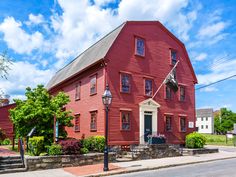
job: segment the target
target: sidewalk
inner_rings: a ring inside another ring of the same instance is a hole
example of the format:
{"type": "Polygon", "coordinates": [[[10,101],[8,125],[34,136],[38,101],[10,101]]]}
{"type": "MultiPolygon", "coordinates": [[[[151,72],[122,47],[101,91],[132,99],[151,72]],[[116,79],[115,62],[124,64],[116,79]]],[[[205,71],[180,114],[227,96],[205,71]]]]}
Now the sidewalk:
{"type": "MultiPolygon", "coordinates": [[[[236,152],[232,152],[220,151],[219,153],[209,154],[205,154],[193,156],[186,156],[166,158],[158,159],[144,160],[127,162],[111,163],[109,165],[110,170],[107,172],[103,172],[103,164],[90,165],[77,167],[69,167],[62,169],[55,169],[40,171],[26,172],[18,173],[17,177],[56,177],[54,176],[61,177],[66,177],[87,176],[85,177],[107,176],[115,174],[129,173],[133,172],[149,170],[178,166],[197,163],[213,161],[234,158],[236,158],[236,152]]],[[[0,175],[0,177],[15,177],[16,174],[12,173],[13,174],[4,174],[0,175]]]]}
{"type": "Polygon", "coordinates": [[[6,147],[4,146],[0,146],[0,156],[10,156],[17,155],[17,153],[10,150],[6,147]]]}

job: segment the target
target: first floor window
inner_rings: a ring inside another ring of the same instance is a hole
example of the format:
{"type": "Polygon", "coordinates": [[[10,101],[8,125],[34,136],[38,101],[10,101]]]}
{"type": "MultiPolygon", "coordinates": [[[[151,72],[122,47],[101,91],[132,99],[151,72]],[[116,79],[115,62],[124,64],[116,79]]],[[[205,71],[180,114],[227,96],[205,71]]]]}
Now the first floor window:
{"type": "Polygon", "coordinates": [[[97,111],[94,111],[90,113],[91,115],[90,128],[91,131],[96,131],[97,129],[97,111]]]}
{"type": "Polygon", "coordinates": [[[131,88],[130,79],[130,75],[129,74],[121,73],[121,92],[126,93],[130,93],[130,86],[131,88]]]}
{"type": "Polygon", "coordinates": [[[152,96],[153,92],[153,83],[151,79],[145,79],[145,95],[148,96],[152,96]]]}
{"type": "Polygon", "coordinates": [[[167,86],[164,88],[166,89],[165,92],[166,95],[165,96],[166,99],[171,99],[172,95],[171,94],[171,88],[167,86]]]}
{"type": "Polygon", "coordinates": [[[185,87],[184,86],[180,86],[180,101],[184,101],[185,99],[185,87]]]}
{"type": "Polygon", "coordinates": [[[185,132],[186,130],[186,117],[180,117],[180,130],[181,132],[185,132]]]}
{"type": "Polygon", "coordinates": [[[98,91],[96,90],[97,88],[96,89],[97,84],[96,86],[97,82],[96,79],[96,75],[95,75],[91,77],[90,82],[90,95],[92,95],[96,93],[98,91]]]}
{"type": "Polygon", "coordinates": [[[201,125],[201,129],[204,129],[204,127],[205,126],[201,125]]]}
{"type": "Polygon", "coordinates": [[[75,118],[74,129],[75,132],[79,132],[80,130],[80,114],[75,115],[75,116],[74,120],[75,118]]]}
{"type": "Polygon", "coordinates": [[[206,129],[208,129],[208,125],[206,125],[206,129]]]}
{"type": "Polygon", "coordinates": [[[167,131],[171,131],[172,129],[172,116],[166,116],[166,128],[165,126],[166,130],[167,131]]]}
{"type": "Polygon", "coordinates": [[[124,111],[122,111],[121,114],[121,129],[124,130],[130,130],[130,112],[124,111]]]}

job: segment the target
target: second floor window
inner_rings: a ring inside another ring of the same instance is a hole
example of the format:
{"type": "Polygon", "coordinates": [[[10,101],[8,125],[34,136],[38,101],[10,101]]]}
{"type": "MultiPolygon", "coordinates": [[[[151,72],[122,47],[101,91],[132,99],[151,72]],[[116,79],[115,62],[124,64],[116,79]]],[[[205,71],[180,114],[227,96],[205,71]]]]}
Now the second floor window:
{"type": "Polygon", "coordinates": [[[80,93],[81,83],[77,83],[79,84],[76,84],[75,93],[75,100],[79,100],[80,98],[80,93]]]}
{"type": "Polygon", "coordinates": [[[124,111],[122,111],[121,114],[121,129],[124,130],[130,130],[130,112],[124,111]]]}
{"type": "Polygon", "coordinates": [[[97,90],[96,86],[97,88],[97,80],[96,75],[95,75],[91,77],[90,82],[90,95],[96,94],[97,90]]]}
{"type": "Polygon", "coordinates": [[[136,44],[135,48],[136,46],[135,53],[135,54],[141,56],[145,56],[145,43],[144,39],[136,37],[135,40],[135,46],[136,44]]]}
{"type": "Polygon", "coordinates": [[[172,129],[172,116],[166,116],[166,128],[165,126],[166,130],[167,131],[171,131],[172,129]]]}
{"type": "Polygon", "coordinates": [[[177,52],[175,50],[171,50],[171,64],[174,65],[175,65],[175,64],[177,61],[177,52]]]}
{"type": "Polygon", "coordinates": [[[145,95],[148,96],[152,96],[153,94],[153,83],[151,79],[145,79],[145,95]]]}
{"type": "Polygon", "coordinates": [[[181,132],[185,132],[186,130],[186,117],[180,117],[180,130],[181,132]]]}
{"type": "Polygon", "coordinates": [[[130,79],[131,76],[129,74],[121,73],[121,92],[126,93],[130,93],[131,88],[130,79]]]}
{"type": "Polygon", "coordinates": [[[90,113],[91,115],[90,128],[91,131],[96,131],[97,129],[97,111],[94,111],[90,113]]]}
{"type": "Polygon", "coordinates": [[[180,92],[180,101],[185,101],[185,87],[184,86],[180,86],[180,90],[179,88],[180,92]]]}
{"type": "Polygon", "coordinates": [[[165,88],[165,98],[170,100],[172,97],[171,88],[167,86],[165,88]]]}

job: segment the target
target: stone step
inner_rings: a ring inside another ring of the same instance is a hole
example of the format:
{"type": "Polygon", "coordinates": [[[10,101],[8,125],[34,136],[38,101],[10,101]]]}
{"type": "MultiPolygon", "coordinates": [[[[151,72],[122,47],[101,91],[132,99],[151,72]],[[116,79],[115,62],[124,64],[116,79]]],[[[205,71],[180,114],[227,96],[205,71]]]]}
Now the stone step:
{"type": "Polygon", "coordinates": [[[119,162],[128,162],[133,160],[130,158],[117,158],[116,161],[119,162]]]}
{"type": "Polygon", "coordinates": [[[21,156],[0,156],[0,162],[2,160],[15,159],[21,159],[21,156]]]}
{"type": "Polygon", "coordinates": [[[14,173],[23,172],[27,171],[27,169],[25,168],[18,168],[14,169],[7,169],[1,170],[0,168],[0,174],[14,173]]]}
{"type": "Polygon", "coordinates": [[[0,170],[10,169],[23,168],[24,168],[24,167],[23,163],[16,163],[12,164],[0,164],[0,170]]]}
{"type": "Polygon", "coordinates": [[[22,163],[22,160],[20,159],[3,159],[5,160],[0,160],[0,164],[11,164],[18,163],[22,163]]]}

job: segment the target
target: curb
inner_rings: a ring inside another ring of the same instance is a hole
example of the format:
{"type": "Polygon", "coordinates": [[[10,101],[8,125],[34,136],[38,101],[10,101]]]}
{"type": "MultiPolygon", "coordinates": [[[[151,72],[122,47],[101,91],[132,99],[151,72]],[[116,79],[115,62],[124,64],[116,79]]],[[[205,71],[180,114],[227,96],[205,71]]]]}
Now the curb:
{"type": "Polygon", "coordinates": [[[231,159],[236,158],[236,156],[232,157],[229,157],[217,159],[206,160],[195,162],[190,162],[178,164],[167,165],[163,166],[153,167],[147,167],[139,169],[131,169],[131,170],[123,168],[125,169],[122,171],[107,172],[98,174],[86,175],[83,177],[97,177],[106,176],[122,174],[126,174],[135,172],[148,171],[166,168],[173,167],[188,165],[193,164],[197,164],[201,163],[217,161],[231,159]]]}

